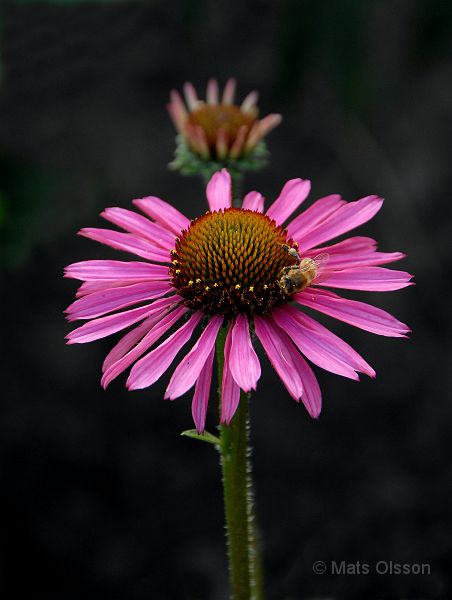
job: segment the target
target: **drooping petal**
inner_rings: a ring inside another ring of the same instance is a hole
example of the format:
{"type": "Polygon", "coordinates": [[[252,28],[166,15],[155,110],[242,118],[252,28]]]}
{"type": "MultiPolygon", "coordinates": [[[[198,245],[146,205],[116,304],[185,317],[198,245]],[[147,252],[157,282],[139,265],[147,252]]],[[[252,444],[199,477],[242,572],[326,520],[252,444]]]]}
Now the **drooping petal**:
{"type": "Polygon", "coordinates": [[[152,311],[150,315],[141,324],[130,331],[121,338],[110,351],[105,358],[102,367],[102,373],[105,373],[114,363],[118,361],[134,347],[136,343],[140,340],[153,328],[155,324],[163,320],[166,315],[179,305],[182,300],[181,296],[175,295],[168,298],[157,300],[151,305],[152,311]]]}
{"type": "Polygon", "coordinates": [[[250,210],[263,213],[264,207],[264,197],[259,193],[255,191],[252,191],[245,195],[242,206],[242,209],[246,210],[250,210]]]}
{"type": "Polygon", "coordinates": [[[134,362],[139,358],[157,341],[188,311],[184,306],[177,308],[168,314],[160,315],[157,321],[153,320],[151,327],[141,340],[115,361],[109,361],[109,366],[104,370],[101,383],[105,390],[109,383],[117,377],[134,362]]]}
{"type": "Polygon", "coordinates": [[[300,250],[306,250],[317,246],[322,243],[345,233],[369,221],[380,209],[384,200],[375,195],[371,195],[354,202],[347,203],[334,212],[316,227],[308,231],[303,237],[299,239],[300,250]]]}
{"type": "Polygon", "coordinates": [[[387,253],[381,252],[377,252],[377,242],[371,238],[359,236],[355,236],[344,240],[338,243],[326,246],[311,249],[308,255],[313,256],[321,254],[328,254],[328,269],[339,270],[359,267],[362,266],[374,266],[394,262],[403,259],[406,255],[400,252],[387,253]]]}
{"type": "Polygon", "coordinates": [[[209,207],[212,212],[226,209],[231,207],[232,197],[232,192],[231,177],[226,169],[222,169],[214,174],[207,185],[206,192],[209,207]]]}
{"type": "Polygon", "coordinates": [[[213,347],[209,355],[202,368],[196,383],[195,390],[191,406],[193,419],[198,433],[200,434],[204,431],[211,385],[213,361],[215,353],[215,348],[213,347]]]}
{"type": "Polygon", "coordinates": [[[295,363],[294,363],[290,349],[291,342],[283,332],[267,317],[265,318],[254,315],[254,321],[256,334],[260,341],[271,363],[291,396],[297,401],[301,400],[303,393],[303,384],[295,363]]]}
{"type": "Polygon", "coordinates": [[[69,344],[90,342],[110,335],[124,329],[129,326],[143,319],[157,311],[161,311],[173,301],[175,297],[158,300],[152,304],[127,311],[93,320],[74,330],[66,336],[69,344]]]}
{"type": "Polygon", "coordinates": [[[102,243],[116,249],[123,250],[152,261],[161,262],[169,262],[170,259],[169,252],[158,246],[152,244],[148,241],[131,234],[119,232],[112,230],[97,228],[83,228],[78,233],[82,236],[102,243]]]}
{"type": "Polygon", "coordinates": [[[261,370],[260,363],[252,344],[249,329],[248,319],[244,314],[239,314],[231,326],[231,345],[229,355],[229,367],[233,377],[237,384],[246,392],[256,389],[258,381],[261,375],[261,370]]]}
{"type": "Polygon", "coordinates": [[[309,288],[309,289],[293,296],[294,300],[303,305],[311,308],[359,328],[379,335],[391,337],[406,337],[410,330],[407,326],[385,311],[381,309],[365,303],[340,297],[332,292],[315,288],[309,288]]]}
{"type": "Polygon", "coordinates": [[[303,382],[303,393],[301,399],[303,404],[312,418],[317,419],[321,411],[322,403],[322,397],[320,387],[313,371],[295,347],[290,342],[287,347],[295,368],[299,374],[302,382],[303,382]]]}
{"type": "Polygon", "coordinates": [[[229,425],[237,409],[240,399],[240,388],[233,378],[229,365],[229,360],[232,341],[232,328],[230,325],[226,338],[224,350],[224,361],[222,381],[221,417],[221,422],[229,425]]]}
{"type": "Polygon", "coordinates": [[[187,229],[191,221],[184,215],[170,204],[160,198],[153,196],[133,200],[133,204],[145,213],[177,236],[179,236],[182,230],[187,229]]]}
{"type": "Polygon", "coordinates": [[[371,377],[375,377],[375,372],[361,356],[349,345],[318,322],[289,305],[273,309],[272,315],[278,326],[288,335],[303,354],[315,364],[331,372],[356,380],[360,379],[355,371],[365,373],[371,377]]]}
{"type": "Polygon", "coordinates": [[[190,111],[193,111],[197,106],[199,102],[198,96],[196,91],[194,87],[190,82],[186,82],[183,87],[184,91],[185,98],[190,111]]]}
{"type": "Polygon", "coordinates": [[[141,279],[145,280],[168,279],[168,267],[162,265],[158,265],[136,261],[98,260],[87,260],[68,265],[65,269],[65,277],[77,279],[85,281],[95,281],[132,280],[137,282],[141,279]]]}
{"type": "Polygon", "coordinates": [[[287,228],[289,237],[291,237],[295,240],[301,240],[306,234],[325,220],[340,207],[346,205],[346,202],[342,199],[340,195],[335,194],[320,198],[289,223],[287,228]]]}
{"type": "Polygon", "coordinates": [[[181,348],[188,342],[195,328],[204,314],[198,311],[192,314],[189,320],[161,344],[136,363],[132,369],[126,384],[129,390],[142,389],[151,385],[160,378],[162,374],[166,371],[181,348]]]}
{"type": "Polygon", "coordinates": [[[411,281],[412,275],[406,272],[388,269],[381,267],[371,266],[369,267],[361,267],[350,269],[343,271],[336,271],[322,276],[322,280],[319,285],[338,288],[359,290],[372,291],[391,291],[401,289],[413,284],[411,281]]]}
{"type": "Polygon", "coordinates": [[[168,251],[174,246],[174,235],[165,228],[151,221],[147,218],[133,211],[117,207],[108,207],[100,215],[110,222],[133,234],[140,236],[146,239],[168,251]]]}
{"type": "Polygon", "coordinates": [[[171,378],[165,394],[165,398],[173,400],[181,396],[193,386],[198,378],[203,367],[211,352],[214,347],[218,331],[223,321],[223,317],[215,315],[211,317],[206,327],[191,350],[182,360],[176,368],[171,378]]]}
{"type": "Polygon", "coordinates": [[[184,127],[188,114],[184,103],[178,91],[172,90],[170,93],[170,102],[167,106],[167,108],[175,126],[179,133],[184,133],[184,127]]]}
{"type": "Polygon", "coordinates": [[[174,289],[168,283],[163,281],[147,281],[140,283],[134,284],[123,287],[109,289],[93,293],[78,299],[67,308],[65,312],[68,314],[68,320],[89,319],[97,317],[112,311],[121,309],[136,303],[161,297],[174,289]]]}
{"type": "Polygon", "coordinates": [[[310,180],[292,179],[285,184],[279,196],[269,208],[266,214],[269,218],[275,220],[277,224],[282,224],[301,204],[306,198],[310,192],[311,184],[310,180]]]}

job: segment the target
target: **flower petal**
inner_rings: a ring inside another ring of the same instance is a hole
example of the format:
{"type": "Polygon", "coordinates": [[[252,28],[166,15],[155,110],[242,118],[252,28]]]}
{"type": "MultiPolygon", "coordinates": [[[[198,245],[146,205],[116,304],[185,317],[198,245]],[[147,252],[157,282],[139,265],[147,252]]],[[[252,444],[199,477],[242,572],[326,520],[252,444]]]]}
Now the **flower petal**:
{"type": "Polygon", "coordinates": [[[110,335],[119,331],[139,321],[156,312],[161,310],[170,304],[170,301],[174,301],[175,297],[158,300],[152,304],[127,311],[93,320],[74,330],[66,336],[69,344],[90,342],[110,335]]]}
{"type": "Polygon", "coordinates": [[[151,385],[160,378],[162,374],[166,371],[179,351],[189,340],[195,328],[203,317],[203,313],[198,311],[192,314],[189,320],[177,330],[161,344],[136,363],[132,369],[126,384],[129,390],[142,389],[151,385]]]}
{"type": "Polygon", "coordinates": [[[165,394],[165,398],[173,400],[181,396],[193,386],[198,378],[203,367],[209,355],[214,347],[218,331],[223,321],[223,316],[212,316],[209,321],[206,327],[191,350],[182,360],[176,368],[171,378],[165,394]]]}
{"type": "Polygon", "coordinates": [[[118,310],[142,301],[158,298],[173,290],[169,283],[160,281],[148,281],[140,283],[99,291],[80,298],[70,305],[65,311],[68,315],[67,319],[70,321],[81,319],[89,319],[97,317],[114,310],[118,310]]]}
{"type": "Polygon", "coordinates": [[[216,79],[212,78],[208,81],[207,87],[206,94],[208,104],[218,104],[219,102],[219,92],[218,83],[216,79]]]}
{"type": "Polygon", "coordinates": [[[232,190],[231,177],[226,169],[222,169],[214,174],[207,185],[206,192],[209,207],[212,212],[230,208],[232,200],[232,190]]]}
{"type": "Polygon", "coordinates": [[[311,184],[310,180],[292,179],[285,184],[279,196],[269,208],[266,214],[269,218],[275,220],[277,224],[282,224],[301,204],[306,198],[310,192],[311,184]]]}
{"type": "Polygon", "coordinates": [[[212,347],[212,349],[202,368],[196,383],[195,390],[191,406],[193,419],[198,433],[200,434],[204,431],[211,385],[213,361],[215,353],[215,347],[212,347]]]}
{"type": "Polygon", "coordinates": [[[411,281],[412,277],[409,273],[375,266],[352,268],[344,271],[337,271],[327,274],[323,274],[321,283],[319,285],[330,287],[336,287],[346,289],[350,289],[370,291],[391,291],[401,289],[413,284],[411,281]]]}
{"type": "Polygon", "coordinates": [[[147,218],[139,214],[129,210],[118,207],[108,207],[100,214],[105,219],[131,233],[142,237],[146,239],[168,251],[174,246],[174,235],[165,228],[151,221],[147,218]]]}
{"type": "Polygon", "coordinates": [[[179,236],[182,230],[187,229],[190,223],[188,218],[166,201],[154,196],[149,196],[147,197],[133,200],[133,204],[145,213],[177,236],[179,236]]]}
{"type": "Polygon", "coordinates": [[[233,377],[229,367],[229,361],[232,338],[232,326],[230,326],[226,338],[224,350],[224,362],[222,380],[221,418],[221,423],[225,423],[229,425],[237,409],[240,399],[240,388],[233,377]]]}
{"type": "Polygon", "coordinates": [[[358,301],[343,298],[329,291],[315,288],[309,288],[309,291],[304,291],[293,296],[294,300],[303,305],[311,308],[359,328],[379,335],[391,337],[406,337],[410,330],[407,326],[385,311],[374,306],[358,301]]]}
{"type": "Polygon", "coordinates": [[[319,199],[289,223],[287,228],[289,236],[296,240],[302,239],[306,234],[325,220],[340,207],[348,204],[342,199],[340,195],[334,194],[319,199]]]}
{"type": "Polygon", "coordinates": [[[109,352],[104,360],[102,367],[102,373],[105,373],[114,363],[118,361],[135,346],[135,344],[145,336],[154,326],[158,322],[162,321],[165,316],[176,308],[183,299],[179,296],[175,295],[174,296],[157,300],[151,305],[152,313],[141,324],[130,331],[120,339],[116,345],[109,352]]]}
{"type": "Polygon", "coordinates": [[[285,331],[302,353],[312,362],[330,372],[355,380],[359,379],[356,371],[375,377],[375,372],[361,356],[349,345],[318,322],[289,305],[284,306],[273,309],[272,316],[279,327],[285,331]]]}
{"type": "Polygon", "coordinates": [[[293,345],[289,343],[288,347],[291,357],[296,369],[300,376],[303,383],[303,393],[301,399],[303,404],[312,418],[317,419],[321,411],[322,403],[322,397],[320,387],[314,373],[310,367],[293,345]]]}
{"type": "Polygon", "coordinates": [[[169,278],[167,266],[159,265],[136,261],[96,260],[87,260],[68,265],[65,269],[65,277],[77,279],[85,281],[94,281],[131,280],[136,282],[140,280],[157,279],[163,280],[169,278]]]}
{"type": "Polygon", "coordinates": [[[384,200],[375,195],[371,195],[354,202],[349,202],[335,211],[326,219],[300,239],[300,251],[305,250],[343,234],[369,221],[380,209],[384,200]]]}
{"type": "Polygon", "coordinates": [[[229,367],[233,377],[237,384],[246,392],[256,389],[258,381],[261,375],[261,369],[259,361],[251,341],[249,329],[248,319],[244,314],[239,314],[232,325],[231,346],[229,356],[229,367]]]}
{"type": "Polygon", "coordinates": [[[229,78],[224,88],[222,99],[222,104],[229,104],[227,105],[233,104],[235,95],[236,84],[236,80],[233,78],[229,78]]]}
{"type": "Polygon", "coordinates": [[[143,338],[135,345],[115,361],[111,361],[103,373],[101,384],[105,389],[109,384],[113,380],[121,374],[126,369],[140,357],[176,323],[188,310],[182,306],[163,316],[160,314],[157,323],[155,319],[151,322],[151,327],[143,338]]]}
{"type": "Polygon", "coordinates": [[[254,321],[256,334],[260,341],[272,365],[290,394],[296,401],[300,400],[303,394],[303,384],[292,357],[290,349],[291,342],[284,333],[273,323],[269,317],[264,318],[254,315],[254,321]]]}
{"type": "Polygon", "coordinates": [[[152,261],[161,262],[170,262],[169,252],[158,246],[152,244],[148,241],[131,234],[119,232],[112,230],[97,228],[83,228],[78,233],[80,235],[107,245],[113,248],[123,250],[152,261]]]}
{"type": "Polygon", "coordinates": [[[256,191],[252,191],[245,195],[241,209],[254,211],[262,213],[264,208],[264,198],[261,194],[256,191]]]}

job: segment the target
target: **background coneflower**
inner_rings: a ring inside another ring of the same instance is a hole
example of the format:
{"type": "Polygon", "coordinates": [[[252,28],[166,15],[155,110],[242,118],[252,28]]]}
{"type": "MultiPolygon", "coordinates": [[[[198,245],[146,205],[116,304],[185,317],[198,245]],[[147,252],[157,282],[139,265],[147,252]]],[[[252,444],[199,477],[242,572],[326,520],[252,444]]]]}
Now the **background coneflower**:
{"type": "Polygon", "coordinates": [[[245,171],[258,169],[266,166],[268,153],[263,138],[282,121],[281,114],[272,114],[260,119],[257,105],[258,95],[256,91],[250,92],[239,106],[235,101],[236,81],[231,78],[227,82],[221,94],[217,80],[211,78],[207,84],[206,101],[200,99],[192,83],[184,84],[184,100],[177,90],[172,90],[168,107],[169,114],[178,132],[175,160],[169,165],[185,174],[203,174],[206,180],[210,178],[214,172],[225,166],[236,175],[245,171]]]}

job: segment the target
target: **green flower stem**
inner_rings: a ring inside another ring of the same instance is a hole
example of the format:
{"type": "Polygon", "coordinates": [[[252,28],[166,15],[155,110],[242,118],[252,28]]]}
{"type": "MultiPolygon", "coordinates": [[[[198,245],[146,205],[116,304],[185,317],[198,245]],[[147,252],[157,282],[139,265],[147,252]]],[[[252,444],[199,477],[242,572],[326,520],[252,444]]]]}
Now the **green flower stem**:
{"type": "MultiPolygon", "coordinates": [[[[231,600],[263,600],[262,572],[256,534],[250,462],[249,433],[248,395],[242,393],[238,408],[229,426],[220,425],[220,446],[225,512],[231,592],[231,600]]],[[[218,368],[220,405],[221,411],[221,385],[224,362],[224,350],[227,328],[222,328],[218,334],[216,347],[218,368]]]]}

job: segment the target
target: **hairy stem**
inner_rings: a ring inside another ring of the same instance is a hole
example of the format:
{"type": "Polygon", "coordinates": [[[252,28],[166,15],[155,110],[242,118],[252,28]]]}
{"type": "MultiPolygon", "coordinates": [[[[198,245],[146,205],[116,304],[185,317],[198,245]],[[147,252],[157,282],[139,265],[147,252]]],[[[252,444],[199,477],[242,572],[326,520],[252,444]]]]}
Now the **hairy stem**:
{"type": "MultiPolygon", "coordinates": [[[[248,395],[242,392],[238,408],[229,426],[222,424],[220,428],[220,448],[226,525],[231,595],[231,600],[263,600],[262,577],[262,570],[260,566],[260,555],[255,531],[254,500],[251,477],[249,433],[248,395]]],[[[217,338],[217,354],[219,385],[220,409],[221,411],[221,385],[224,362],[224,347],[227,329],[222,327],[217,338]]]]}

